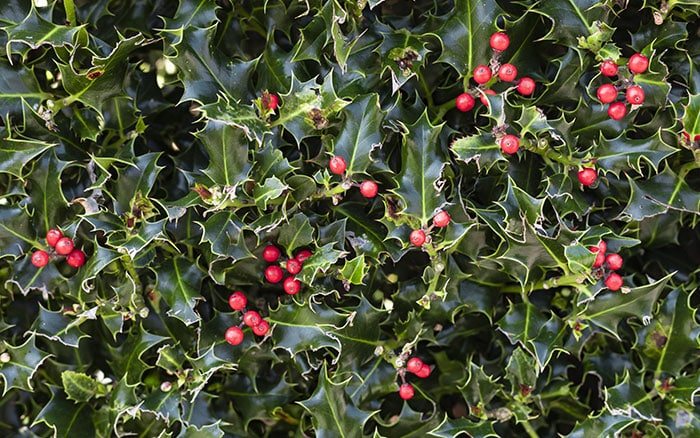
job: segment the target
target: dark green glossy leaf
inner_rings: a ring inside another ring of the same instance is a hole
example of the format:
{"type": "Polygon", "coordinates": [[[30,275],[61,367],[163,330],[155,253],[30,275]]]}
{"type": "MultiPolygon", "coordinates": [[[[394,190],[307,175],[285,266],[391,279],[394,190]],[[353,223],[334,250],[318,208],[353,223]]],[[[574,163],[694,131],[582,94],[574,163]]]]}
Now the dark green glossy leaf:
{"type": "Polygon", "coordinates": [[[22,345],[14,346],[3,340],[1,348],[9,357],[9,360],[0,364],[0,376],[4,382],[2,395],[4,396],[11,388],[16,388],[31,392],[34,388],[32,384],[33,377],[42,363],[52,355],[41,350],[36,345],[36,336],[30,335],[22,345]]]}
{"type": "Polygon", "coordinates": [[[188,325],[196,323],[200,321],[200,317],[194,310],[197,301],[201,299],[200,290],[200,286],[203,278],[203,274],[197,266],[190,263],[184,257],[177,257],[167,261],[158,269],[158,278],[157,287],[163,298],[169,306],[168,315],[179,319],[188,325]]]}
{"type": "Polygon", "coordinates": [[[35,422],[43,422],[54,430],[54,437],[65,436],[95,436],[95,427],[91,419],[94,412],[93,406],[89,403],[81,403],[77,404],[66,397],[65,393],[58,387],[50,386],[51,395],[51,399],[38,414],[35,422]]]}

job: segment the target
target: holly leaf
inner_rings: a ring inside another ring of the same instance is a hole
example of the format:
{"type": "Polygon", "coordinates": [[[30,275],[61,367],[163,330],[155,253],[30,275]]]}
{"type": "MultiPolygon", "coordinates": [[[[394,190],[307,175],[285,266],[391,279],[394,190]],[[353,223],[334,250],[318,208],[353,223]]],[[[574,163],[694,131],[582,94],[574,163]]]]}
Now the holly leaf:
{"type": "Polygon", "coordinates": [[[80,330],[79,326],[88,319],[96,319],[96,315],[85,315],[74,318],[69,318],[60,311],[53,312],[40,305],[38,314],[32,326],[31,333],[44,337],[53,341],[57,341],[64,345],[69,347],[78,348],[81,339],[89,336],[80,330]]]}
{"type": "Polygon", "coordinates": [[[0,259],[10,256],[15,259],[23,254],[25,254],[31,249],[35,242],[36,231],[34,226],[30,220],[29,216],[25,210],[18,206],[12,205],[0,205],[0,259]]]}
{"type": "MultiPolygon", "coordinates": [[[[3,118],[8,114],[12,115],[21,114],[24,100],[31,105],[35,105],[51,96],[42,90],[35,76],[32,71],[19,64],[14,66],[9,63],[6,59],[0,59],[0,114],[3,118]]],[[[2,138],[0,145],[11,140],[2,138]]],[[[8,146],[3,145],[3,149],[8,146]]]]}
{"type": "Polygon", "coordinates": [[[12,388],[16,388],[27,391],[33,391],[32,379],[37,370],[47,358],[54,356],[37,348],[36,343],[36,336],[31,334],[24,343],[18,346],[13,346],[3,339],[0,349],[9,356],[9,361],[0,363],[0,376],[4,382],[2,396],[4,397],[7,392],[12,388]]]}
{"type": "Polygon", "coordinates": [[[124,377],[123,380],[126,385],[133,386],[140,383],[142,374],[152,366],[143,361],[142,357],[148,350],[169,338],[152,334],[140,327],[137,327],[128,333],[123,344],[117,347],[108,347],[112,354],[112,359],[110,365],[113,371],[124,377]]]}
{"type": "Polygon", "coordinates": [[[98,382],[92,377],[84,373],[77,372],[70,370],[66,370],[61,373],[61,382],[68,399],[80,403],[87,402],[98,394],[98,382]]]}
{"type": "Polygon", "coordinates": [[[476,164],[478,169],[488,171],[499,161],[506,161],[506,160],[492,133],[483,133],[459,138],[451,143],[450,148],[457,159],[469,163],[473,160],[476,164]]]}
{"type": "Polygon", "coordinates": [[[630,374],[628,369],[619,384],[605,389],[606,395],[605,404],[609,412],[614,415],[623,416],[651,421],[660,421],[660,418],[656,416],[657,412],[653,403],[649,396],[648,392],[640,385],[630,381],[630,374]]]}
{"type": "Polygon", "coordinates": [[[3,27],[7,35],[6,49],[8,54],[17,53],[24,55],[31,49],[36,49],[43,45],[47,45],[55,47],[71,46],[77,33],[81,32],[85,32],[85,26],[65,25],[57,25],[43,18],[36,7],[32,7],[28,15],[20,22],[3,27]],[[16,52],[12,50],[13,43],[20,43],[27,46],[24,50],[16,52]]]}
{"type": "Polygon", "coordinates": [[[476,422],[466,418],[460,418],[454,419],[446,416],[444,421],[439,428],[429,432],[428,436],[442,438],[455,438],[465,433],[469,436],[474,437],[481,437],[485,438],[492,437],[500,437],[494,430],[494,422],[486,421],[480,421],[476,422]]]}
{"type": "Polygon", "coordinates": [[[200,241],[210,243],[212,252],[218,256],[223,257],[229,257],[237,260],[253,256],[245,243],[243,230],[246,225],[237,217],[233,211],[223,211],[212,214],[203,222],[196,222],[201,226],[203,233],[200,241]]]}
{"type": "Polygon", "coordinates": [[[362,430],[367,420],[371,417],[373,413],[365,413],[353,405],[346,394],[345,389],[348,379],[338,382],[333,382],[329,376],[327,365],[325,361],[321,368],[317,387],[309,399],[298,402],[301,406],[305,408],[312,417],[312,422],[316,434],[327,437],[341,437],[346,438],[363,436],[362,430]]]}
{"type": "Polygon", "coordinates": [[[376,149],[381,148],[382,140],[381,128],[384,118],[384,114],[380,109],[377,94],[369,94],[357,98],[343,110],[345,121],[340,134],[334,143],[334,154],[344,158],[347,165],[346,173],[350,175],[360,173],[366,173],[368,168],[372,163],[371,153],[376,149]]]}
{"type": "Polygon", "coordinates": [[[551,21],[552,27],[546,37],[547,39],[551,39],[567,47],[577,48],[579,38],[586,38],[598,31],[596,22],[605,23],[610,10],[598,1],[592,0],[572,0],[572,1],[538,4],[538,8],[530,8],[532,12],[540,14],[551,21]]]}
{"type": "Polygon", "coordinates": [[[697,214],[700,210],[700,193],[694,190],[669,167],[665,167],[663,171],[645,180],[634,180],[628,176],[627,178],[631,192],[629,200],[623,211],[619,214],[619,219],[640,221],[645,218],[663,214],[670,209],[697,214]]]}
{"type": "Polygon", "coordinates": [[[90,436],[95,436],[95,427],[93,421],[95,411],[90,403],[76,403],[68,398],[61,388],[49,384],[49,389],[51,393],[51,398],[49,401],[38,414],[33,424],[43,423],[53,429],[55,437],[81,436],[85,437],[90,436]]]}
{"type": "Polygon", "coordinates": [[[314,230],[310,224],[309,219],[306,215],[299,213],[292,217],[287,224],[283,225],[280,229],[278,239],[279,245],[286,249],[288,255],[294,254],[295,249],[311,245],[314,242],[313,235],[314,230]]]}
{"type": "MultiPolygon", "coordinates": [[[[216,102],[204,105],[199,108],[204,114],[209,123],[215,122],[214,127],[219,137],[227,141],[232,137],[237,138],[236,130],[241,130],[247,139],[255,142],[258,146],[262,146],[263,138],[269,131],[268,125],[256,112],[252,104],[244,104],[237,101],[232,101],[224,95],[219,95],[216,102]],[[221,123],[236,129],[222,133],[221,123]]],[[[216,146],[216,153],[214,157],[211,156],[212,148],[208,149],[211,161],[215,161],[220,157],[224,159],[224,167],[227,161],[231,161],[235,170],[248,165],[246,153],[239,147],[235,149],[227,147],[220,151],[220,144],[225,142],[218,140],[213,142],[216,146]]],[[[243,143],[238,139],[239,144],[243,143]]]]}
{"type": "Polygon", "coordinates": [[[156,287],[170,308],[167,313],[170,316],[178,318],[187,325],[191,325],[200,321],[200,317],[194,310],[197,301],[202,299],[200,292],[200,286],[204,276],[200,269],[189,261],[184,257],[173,257],[163,263],[157,272],[158,279],[156,287]]]}
{"type": "Polygon", "coordinates": [[[633,169],[641,174],[643,163],[649,164],[656,173],[662,160],[678,151],[678,149],[666,144],[663,140],[660,131],[654,135],[644,139],[630,139],[622,135],[610,140],[601,136],[595,151],[595,155],[597,158],[596,165],[600,168],[613,173],[617,176],[622,172],[633,169]]]}
{"type": "Polygon", "coordinates": [[[652,309],[669,280],[674,274],[670,273],[664,277],[648,285],[632,288],[629,293],[613,292],[596,296],[578,316],[581,320],[588,321],[592,324],[606,331],[614,337],[620,339],[616,328],[623,319],[633,317],[640,318],[646,324],[653,320],[652,309]]]}
{"type": "Polygon", "coordinates": [[[403,213],[412,215],[420,220],[421,224],[427,224],[434,214],[445,202],[443,190],[442,172],[446,163],[439,154],[440,136],[443,125],[432,126],[426,112],[414,124],[406,127],[407,131],[403,136],[402,159],[402,168],[398,175],[399,187],[391,190],[403,200],[403,213]]]}
{"type": "Polygon", "coordinates": [[[700,94],[690,94],[688,97],[688,102],[684,109],[684,113],[681,119],[681,121],[684,131],[688,134],[690,139],[693,140],[700,134],[700,94]]]}

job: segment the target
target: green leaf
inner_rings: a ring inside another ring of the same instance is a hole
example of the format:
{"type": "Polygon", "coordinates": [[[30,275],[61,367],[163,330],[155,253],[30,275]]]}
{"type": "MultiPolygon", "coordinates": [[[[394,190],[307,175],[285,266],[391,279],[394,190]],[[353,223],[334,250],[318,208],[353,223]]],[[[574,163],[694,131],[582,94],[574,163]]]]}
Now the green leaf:
{"type": "Polygon", "coordinates": [[[440,438],[455,438],[465,433],[473,437],[481,437],[485,438],[492,437],[500,437],[494,430],[494,422],[484,421],[475,422],[469,419],[463,418],[453,419],[446,416],[445,420],[440,427],[430,432],[427,436],[434,436],[440,438]]]}
{"type": "Polygon", "coordinates": [[[371,154],[376,149],[381,148],[382,142],[381,128],[384,116],[379,106],[377,94],[370,94],[359,97],[344,109],[345,121],[340,135],[334,143],[334,154],[341,156],[345,159],[347,166],[346,172],[350,175],[358,173],[366,173],[373,160],[371,154]]]}
{"type": "MultiPolygon", "coordinates": [[[[341,257],[345,256],[345,252],[334,248],[335,244],[334,242],[322,246],[314,251],[312,256],[305,260],[302,266],[302,271],[298,274],[297,278],[304,283],[312,284],[319,275],[327,274],[329,270],[333,267],[341,257]]],[[[319,287],[319,291],[323,290],[319,287]]]]}
{"type": "Polygon", "coordinates": [[[58,158],[55,153],[55,148],[51,152],[43,155],[37,160],[31,175],[28,179],[31,183],[31,190],[29,191],[35,211],[34,216],[42,222],[42,229],[47,230],[55,226],[64,222],[63,217],[68,206],[68,202],[65,197],[61,189],[61,185],[56,182],[61,180],[62,173],[64,172],[68,163],[58,158]]]}
{"type": "Polygon", "coordinates": [[[69,370],[65,370],[61,374],[62,385],[68,400],[72,400],[78,403],[86,402],[88,401],[98,394],[98,384],[96,380],[86,374],[69,370]]]}
{"type": "Polygon", "coordinates": [[[601,136],[599,143],[595,150],[595,154],[597,158],[596,165],[600,168],[618,175],[622,172],[632,169],[642,174],[642,162],[648,163],[656,171],[658,171],[659,163],[667,157],[677,152],[677,149],[666,144],[659,133],[658,133],[650,138],[636,140],[627,138],[622,135],[614,139],[609,140],[601,136]]]}
{"type": "Polygon", "coordinates": [[[402,168],[398,175],[399,187],[393,190],[403,201],[403,213],[412,215],[419,219],[421,224],[427,224],[434,214],[436,210],[444,204],[444,199],[442,174],[445,163],[439,152],[441,130],[443,125],[432,126],[425,111],[420,119],[414,124],[406,127],[407,131],[403,136],[402,159],[402,168]]]}
{"type": "Polygon", "coordinates": [[[620,218],[635,221],[665,213],[670,209],[697,214],[700,210],[700,193],[694,190],[667,166],[662,172],[646,180],[633,180],[628,176],[631,193],[628,203],[620,214],[620,218]]]}
{"type": "Polygon", "coordinates": [[[209,157],[209,166],[201,171],[209,177],[214,184],[229,187],[236,187],[247,180],[251,165],[248,159],[249,144],[245,137],[245,131],[221,122],[210,120],[203,130],[199,131],[195,134],[202,142],[209,157]]]}
{"type": "Polygon", "coordinates": [[[17,206],[7,205],[0,205],[0,259],[9,256],[15,258],[27,253],[32,247],[35,241],[36,230],[34,226],[30,220],[29,216],[25,210],[17,206]]]}
{"type": "Polygon", "coordinates": [[[8,37],[6,45],[6,49],[8,53],[13,53],[12,49],[13,43],[20,43],[29,47],[24,50],[16,53],[26,53],[29,48],[36,49],[43,45],[48,45],[56,47],[67,45],[73,45],[73,41],[77,33],[85,31],[83,26],[69,26],[57,25],[45,19],[41,16],[36,8],[32,7],[30,12],[21,22],[4,27],[8,37]]]}
{"type": "Polygon", "coordinates": [[[116,187],[112,192],[115,198],[115,204],[114,213],[121,215],[127,214],[131,212],[135,199],[140,198],[147,197],[153,188],[155,183],[156,178],[163,167],[157,164],[161,153],[147,153],[133,158],[133,163],[120,171],[119,176],[116,182],[116,187]]]}
{"type": "Polygon", "coordinates": [[[596,24],[598,22],[606,23],[606,18],[610,11],[604,4],[594,0],[568,0],[554,3],[549,2],[541,4],[536,8],[531,9],[532,12],[540,14],[551,21],[552,27],[546,37],[568,47],[577,47],[577,42],[580,37],[588,37],[598,30],[596,24]]]}
{"type": "Polygon", "coordinates": [[[672,273],[648,285],[632,288],[629,293],[612,292],[601,294],[588,304],[585,310],[579,313],[579,318],[589,322],[609,333],[617,339],[620,339],[616,328],[623,319],[634,317],[640,318],[645,324],[652,320],[652,309],[658,298],[665,288],[666,284],[673,275],[672,273]]]}
{"type": "Polygon", "coordinates": [[[264,180],[263,184],[256,184],[253,190],[253,195],[256,205],[262,210],[266,210],[268,206],[268,202],[277,200],[284,193],[290,188],[275,176],[274,176],[264,180]]]}
{"type": "Polygon", "coordinates": [[[136,35],[130,38],[121,40],[112,51],[105,57],[94,56],[91,61],[92,65],[84,72],[75,71],[75,66],[59,63],[57,64],[61,73],[62,85],[70,95],[68,102],[79,101],[95,110],[101,115],[103,106],[109,99],[124,95],[124,79],[129,68],[129,57],[136,51],[153,42],[140,35],[136,35]]]}
{"type": "Polygon", "coordinates": [[[477,65],[488,64],[491,53],[491,49],[488,42],[490,37],[496,30],[496,19],[502,10],[497,2],[493,0],[482,1],[478,0],[457,0],[451,13],[442,22],[442,26],[436,33],[441,37],[442,53],[438,61],[448,63],[457,70],[460,74],[469,75],[477,65]]]}
{"type": "Polygon", "coordinates": [[[280,229],[278,238],[278,242],[282,247],[286,249],[288,255],[291,255],[296,249],[310,245],[314,242],[313,235],[314,230],[310,225],[308,217],[300,213],[292,217],[287,224],[283,225],[280,229]]]}
{"type": "Polygon", "coordinates": [[[202,242],[210,242],[212,253],[222,257],[230,257],[237,260],[252,256],[245,243],[243,230],[245,225],[232,211],[215,213],[211,215],[202,223],[197,222],[201,227],[203,231],[202,238],[202,242]]]}
{"type": "Polygon", "coordinates": [[[78,348],[81,339],[89,336],[80,330],[80,325],[88,319],[96,319],[96,315],[85,315],[74,318],[69,318],[60,311],[53,312],[39,305],[39,312],[32,326],[32,333],[44,337],[53,341],[57,341],[64,345],[69,347],[78,348]]]}
{"type": "Polygon", "coordinates": [[[110,365],[113,371],[123,378],[124,384],[132,386],[140,383],[142,374],[151,367],[141,357],[151,348],[163,342],[168,338],[152,334],[140,327],[135,327],[137,328],[130,331],[123,344],[115,348],[110,347],[112,358],[110,365]]]}
{"type": "Polygon", "coordinates": [[[197,302],[202,298],[200,294],[200,286],[203,279],[203,274],[199,268],[184,257],[174,257],[164,262],[158,270],[158,276],[157,289],[170,308],[167,313],[168,315],[179,319],[187,325],[191,325],[200,321],[200,316],[193,310],[197,302]]]}
{"type": "Polygon", "coordinates": [[[35,335],[30,335],[23,344],[16,346],[11,345],[4,340],[0,346],[0,350],[9,357],[9,360],[0,362],[0,376],[4,382],[2,396],[4,397],[7,392],[12,388],[16,388],[27,391],[33,391],[32,379],[37,370],[47,358],[54,356],[37,348],[35,335]]]}
{"type": "Polygon", "coordinates": [[[359,285],[364,284],[363,281],[367,272],[368,265],[367,267],[364,254],[350,260],[346,260],[345,264],[340,270],[342,279],[350,283],[350,284],[359,285]]]}
{"type": "Polygon", "coordinates": [[[42,409],[38,414],[34,423],[38,423],[42,422],[53,429],[55,437],[82,436],[82,437],[95,436],[95,429],[93,421],[94,410],[90,403],[81,403],[77,404],[69,399],[60,388],[50,385],[51,399],[42,409]]]}
{"type": "Polygon", "coordinates": [[[506,160],[501,150],[494,137],[491,133],[483,133],[481,134],[473,135],[459,138],[451,143],[450,148],[458,160],[464,161],[466,163],[475,162],[479,170],[483,169],[488,172],[496,162],[506,160]]]}
{"type": "Polygon", "coordinates": [[[361,411],[350,402],[344,389],[348,380],[337,382],[331,380],[325,361],[321,368],[318,385],[310,398],[299,402],[308,412],[312,417],[312,423],[317,434],[326,437],[341,437],[346,438],[363,436],[362,430],[365,423],[371,415],[361,411]]]}
{"type": "MultiPolygon", "coordinates": [[[[43,100],[49,98],[50,95],[42,90],[35,76],[31,70],[20,65],[13,66],[5,59],[0,59],[0,113],[4,118],[6,114],[16,115],[21,114],[24,100],[31,105],[37,104],[43,100]]],[[[3,143],[9,139],[2,139],[3,143]]]]}
{"type": "Polygon", "coordinates": [[[657,413],[653,403],[647,391],[640,385],[630,381],[630,375],[627,371],[621,382],[614,386],[606,389],[606,406],[611,414],[642,419],[649,421],[658,421],[657,413]]]}
{"type": "Polygon", "coordinates": [[[700,135],[700,94],[691,94],[688,98],[688,102],[684,109],[684,113],[681,119],[684,131],[688,134],[691,140],[694,140],[696,136],[700,135]]]}
{"type": "MultiPolygon", "coordinates": [[[[261,146],[265,135],[269,132],[269,128],[263,119],[256,113],[252,104],[244,104],[237,101],[232,102],[224,95],[219,95],[216,102],[204,105],[199,108],[204,114],[209,123],[216,122],[214,126],[218,134],[226,140],[231,136],[235,136],[237,130],[241,130],[249,141],[254,141],[259,146],[261,146]],[[225,137],[221,132],[221,124],[235,128],[236,130],[227,130],[225,137]]],[[[219,151],[218,148],[220,141],[216,141],[217,149],[217,153],[213,158],[211,155],[211,149],[207,150],[210,152],[210,158],[213,162],[219,157],[231,160],[236,169],[244,166],[247,162],[247,153],[241,153],[242,151],[229,150],[219,151]],[[243,162],[243,165],[236,162],[243,162]]]]}

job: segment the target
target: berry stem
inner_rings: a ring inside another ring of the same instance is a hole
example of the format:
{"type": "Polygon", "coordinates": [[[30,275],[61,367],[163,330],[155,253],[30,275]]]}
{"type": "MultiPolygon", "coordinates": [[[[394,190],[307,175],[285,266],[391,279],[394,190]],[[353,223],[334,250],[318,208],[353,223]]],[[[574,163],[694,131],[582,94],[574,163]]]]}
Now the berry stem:
{"type": "Polygon", "coordinates": [[[539,147],[525,138],[521,138],[521,146],[527,150],[543,157],[547,161],[554,161],[566,166],[579,167],[583,164],[584,160],[579,159],[564,155],[548,145],[544,147],[539,147]]]}

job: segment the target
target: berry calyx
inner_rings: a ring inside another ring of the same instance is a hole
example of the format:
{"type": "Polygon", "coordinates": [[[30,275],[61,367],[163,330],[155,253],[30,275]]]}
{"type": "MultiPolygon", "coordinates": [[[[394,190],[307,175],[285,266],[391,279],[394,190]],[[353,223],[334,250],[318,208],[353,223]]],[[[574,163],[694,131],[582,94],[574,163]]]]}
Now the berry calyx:
{"type": "Polygon", "coordinates": [[[241,328],[236,326],[232,326],[227,329],[225,333],[225,340],[230,344],[235,346],[240,344],[243,340],[244,336],[243,332],[241,328]]]}
{"type": "Polygon", "coordinates": [[[254,310],[248,310],[243,316],[243,320],[244,324],[250,327],[253,327],[259,325],[262,319],[261,315],[256,311],[254,310]]]}
{"type": "Polygon", "coordinates": [[[421,246],[425,243],[426,239],[426,235],[424,231],[420,229],[416,229],[411,232],[409,236],[409,240],[412,245],[417,246],[421,246]]]}
{"type": "Polygon", "coordinates": [[[612,273],[610,274],[609,274],[605,281],[605,284],[607,288],[613,291],[617,291],[618,290],[622,287],[623,281],[622,277],[618,274],[616,273],[612,273]]]}
{"type": "Polygon", "coordinates": [[[66,263],[70,266],[74,268],[78,268],[84,265],[86,258],[85,254],[82,250],[78,249],[74,249],[66,256],[66,263]]]}
{"type": "Polygon", "coordinates": [[[481,94],[480,99],[481,103],[486,106],[490,105],[489,104],[488,99],[486,96],[487,95],[495,95],[497,94],[494,90],[490,89],[485,89],[487,90],[483,90],[483,94],[481,94]]]}
{"type": "Polygon", "coordinates": [[[462,112],[466,112],[470,110],[474,107],[475,103],[475,99],[468,93],[460,93],[455,100],[455,104],[457,109],[462,112]]]}
{"type": "Polygon", "coordinates": [[[645,96],[643,89],[640,86],[634,85],[629,87],[626,91],[626,99],[630,104],[635,105],[640,105],[644,102],[645,96]]]}
{"type": "Polygon", "coordinates": [[[329,162],[329,167],[330,171],[334,174],[341,175],[345,172],[347,166],[345,159],[341,156],[336,155],[331,158],[329,162]]]}
{"type": "Polygon", "coordinates": [[[271,265],[266,268],[265,273],[265,277],[268,282],[273,283],[277,283],[281,281],[284,275],[282,270],[280,266],[276,265],[271,265]]]}
{"type": "Polygon", "coordinates": [[[433,218],[433,225],[438,228],[445,227],[448,225],[451,219],[449,214],[445,211],[444,210],[440,210],[433,218]]]}
{"type": "Polygon", "coordinates": [[[405,383],[400,386],[399,391],[399,396],[404,400],[410,400],[414,395],[414,389],[411,384],[407,383],[405,383]]]}
{"type": "Polygon", "coordinates": [[[298,252],[295,257],[300,263],[302,263],[308,258],[312,255],[311,251],[305,249],[298,252]]]}
{"type": "Polygon", "coordinates": [[[281,251],[274,245],[269,245],[264,248],[263,253],[263,259],[268,262],[272,263],[277,261],[281,255],[281,251]]]}
{"type": "Polygon", "coordinates": [[[492,75],[491,69],[485,65],[479,65],[474,69],[473,76],[475,82],[479,84],[485,84],[491,79],[492,75]]]}
{"type": "Polygon", "coordinates": [[[592,168],[588,167],[579,171],[577,175],[579,182],[583,185],[588,187],[594,184],[597,178],[597,172],[592,168]]]}
{"type": "Polygon", "coordinates": [[[261,320],[258,325],[252,326],[252,330],[255,335],[259,336],[263,336],[268,333],[269,329],[269,324],[266,320],[261,320]]]}
{"type": "Polygon", "coordinates": [[[62,237],[56,242],[55,249],[56,253],[60,255],[67,255],[72,252],[74,248],[74,244],[71,238],[66,237],[62,237]]]}
{"type": "Polygon", "coordinates": [[[49,256],[47,252],[42,250],[37,250],[32,254],[31,258],[31,262],[34,266],[39,268],[43,267],[47,265],[49,261],[49,256]]]}
{"type": "Polygon", "coordinates": [[[234,291],[229,297],[228,303],[232,310],[237,311],[243,310],[247,304],[247,297],[240,291],[234,291]]]}
{"type": "Polygon", "coordinates": [[[507,154],[513,154],[517,152],[520,146],[520,142],[518,137],[512,134],[507,134],[501,139],[500,143],[500,147],[503,152],[507,154]]]}
{"type": "Polygon", "coordinates": [[[59,229],[53,228],[49,230],[48,231],[46,235],[46,241],[49,246],[54,247],[59,239],[63,237],[62,233],[59,229]]]}
{"type": "Polygon", "coordinates": [[[600,64],[600,71],[602,75],[609,77],[616,76],[618,72],[618,67],[615,61],[609,59],[604,61],[600,64]]]}
{"type": "Polygon", "coordinates": [[[411,373],[418,373],[424,364],[423,362],[420,358],[414,357],[410,359],[409,359],[406,366],[406,370],[411,373]]]}
{"type": "Polygon", "coordinates": [[[301,271],[302,265],[297,259],[293,258],[286,261],[286,269],[290,274],[295,275],[299,273],[301,271]]]}
{"type": "Polygon", "coordinates": [[[510,39],[505,33],[501,32],[496,32],[490,36],[490,45],[493,50],[498,51],[505,51],[508,47],[510,43],[510,39]]]}
{"type": "Polygon", "coordinates": [[[623,102],[613,102],[608,109],[608,115],[614,120],[620,120],[626,115],[627,109],[623,102]]]}
{"type": "Polygon", "coordinates": [[[529,96],[534,92],[536,85],[535,81],[528,77],[522,77],[518,82],[516,89],[521,95],[529,96]]]}
{"type": "Polygon", "coordinates": [[[510,82],[514,80],[517,76],[517,68],[512,64],[507,63],[500,66],[498,71],[498,75],[501,80],[505,82],[510,82]]]}
{"type": "Polygon", "coordinates": [[[378,192],[378,186],[375,181],[367,180],[361,183],[360,187],[360,191],[363,196],[367,198],[372,198],[376,196],[378,192]]]}
{"type": "Polygon", "coordinates": [[[607,265],[610,270],[617,270],[621,268],[623,264],[623,259],[619,254],[615,253],[611,253],[606,256],[606,260],[605,261],[607,265]]]}
{"type": "Polygon", "coordinates": [[[604,84],[599,86],[596,92],[599,101],[604,104],[611,103],[617,99],[618,92],[615,86],[611,84],[604,84]]]}
{"type": "Polygon", "coordinates": [[[284,279],[283,286],[284,292],[290,295],[295,295],[300,291],[301,287],[301,282],[293,277],[290,276],[284,279]]]}
{"type": "Polygon", "coordinates": [[[424,363],[418,372],[415,373],[416,376],[420,378],[428,378],[431,373],[431,369],[429,365],[424,363]]]}
{"type": "Polygon", "coordinates": [[[649,59],[645,56],[638,53],[634,53],[629,59],[627,64],[630,71],[631,72],[636,74],[643,73],[647,70],[649,63],[649,59]]]}

